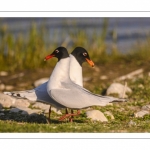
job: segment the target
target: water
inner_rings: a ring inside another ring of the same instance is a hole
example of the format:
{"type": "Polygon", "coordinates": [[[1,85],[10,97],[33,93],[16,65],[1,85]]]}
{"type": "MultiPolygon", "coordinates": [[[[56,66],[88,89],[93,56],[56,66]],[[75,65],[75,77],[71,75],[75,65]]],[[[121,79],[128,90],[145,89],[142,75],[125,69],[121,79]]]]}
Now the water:
{"type": "MultiPolygon", "coordinates": [[[[44,23],[44,24],[47,30],[48,28],[49,33],[49,37],[51,41],[55,41],[59,45],[67,38],[69,41],[69,36],[70,32],[74,32],[75,31],[75,27],[79,30],[83,30],[87,32],[89,36],[89,38],[91,34],[96,31],[96,33],[101,33],[102,26],[104,19],[105,18],[0,18],[0,23],[3,24],[7,24],[9,28],[10,31],[15,35],[16,35],[21,32],[25,35],[28,34],[29,30],[31,26],[32,22],[36,22],[38,28],[39,27],[44,23]],[[62,36],[62,30],[64,34],[62,36]],[[58,36],[53,36],[56,35],[58,36]]],[[[116,40],[117,38],[117,47],[120,51],[125,53],[131,49],[133,45],[137,43],[137,41],[143,41],[147,38],[146,37],[150,35],[150,18],[108,18],[108,29],[106,38],[106,42],[109,50],[113,41],[112,35],[112,31],[116,31],[114,32],[117,33],[116,40]]]]}

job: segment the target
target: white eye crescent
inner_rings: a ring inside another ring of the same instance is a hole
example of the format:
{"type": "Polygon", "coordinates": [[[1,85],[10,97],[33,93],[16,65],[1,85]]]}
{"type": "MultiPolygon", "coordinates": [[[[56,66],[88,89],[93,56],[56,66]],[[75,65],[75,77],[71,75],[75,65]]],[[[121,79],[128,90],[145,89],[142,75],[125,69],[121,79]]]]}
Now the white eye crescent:
{"type": "Polygon", "coordinates": [[[56,53],[59,53],[59,50],[55,50],[56,53]]]}
{"type": "Polygon", "coordinates": [[[84,51],[83,56],[87,56],[87,53],[85,52],[84,51]]]}

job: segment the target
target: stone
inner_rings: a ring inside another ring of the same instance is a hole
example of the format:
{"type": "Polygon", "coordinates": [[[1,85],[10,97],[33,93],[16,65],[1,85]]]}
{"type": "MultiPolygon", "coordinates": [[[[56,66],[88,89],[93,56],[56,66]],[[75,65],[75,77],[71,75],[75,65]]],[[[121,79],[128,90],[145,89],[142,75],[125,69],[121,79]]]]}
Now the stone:
{"type": "Polygon", "coordinates": [[[113,106],[113,103],[107,103],[106,106],[113,106]]]}
{"type": "Polygon", "coordinates": [[[22,99],[17,99],[13,102],[12,107],[29,107],[30,106],[30,102],[28,100],[22,99]]]}
{"type": "Polygon", "coordinates": [[[36,114],[41,113],[43,111],[38,109],[33,109],[27,108],[23,107],[25,108],[19,108],[22,109],[24,111],[25,111],[30,115],[35,113],[36,114]]]}
{"type": "Polygon", "coordinates": [[[17,113],[21,111],[23,111],[18,108],[11,108],[9,112],[12,113],[17,113]]]}
{"type": "Polygon", "coordinates": [[[3,107],[10,108],[15,101],[16,99],[10,96],[0,93],[0,103],[2,106],[3,107]]]}
{"type": "Polygon", "coordinates": [[[97,110],[90,110],[92,111],[88,111],[86,112],[87,118],[89,118],[93,121],[107,122],[108,120],[101,111],[97,110]]]}
{"type": "MultiPolygon", "coordinates": [[[[51,110],[55,112],[57,114],[62,115],[61,109],[55,108],[56,107],[51,107],[51,110]]],[[[45,113],[49,113],[49,108],[44,111],[45,113]]],[[[50,106],[50,105],[49,104],[49,106],[50,106]]]]}
{"type": "Polygon", "coordinates": [[[107,80],[108,78],[108,77],[104,75],[99,77],[101,78],[99,79],[103,80],[107,80]]]}
{"type": "Polygon", "coordinates": [[[57,114],[62,115],[61,110],[58,108],[52,107],[51,110],[53,111],[57,114]]]}
{"type": "Polygon", "coordinates": [[[14,86],[10,85],[5,85],[5,89],[6,91],[9,90],[7,91],[14,89],[14,86]]]}
{"type": "Polygon", "coordinates": [[[105,115],[110,117],[112,121],[113,120],[115,119],[111,112],[107,111],[103,113],[105,114],[105,115]]]}
{"type": "Polygon", "coordinates": [[[5,89],[5,85],[1,83],[0,84],[0,91],[3,91],[5,89]]]}
{"type": "MultiPolygon", "coordinates": [[[[50,104],[49,106],[49,104],[45,104],[40,102],[37,102],[31,106],[34,108],[38,108],[44,110],[45,113],[49,113],[50,104]]],[[[59,108],[51,107],[51,110],[55,112],[56,113],[61,115],[62,114],[59,108]]]]}
{"type": "Polygon", "coordinates": [[[50,79],[48,78],[42,78],[38,80],[37,79],[34,83],[35,88],[36,87],[48,81],[50,79]]]}
{"type": "Polygon", "coordinates": [[[141,83],[140,85],[139,83],[138,88],[144,89],[144,87],[141,83]]]}
{"type": "Polygon", "coordinates": [[[150,111],[150,105],[145,105],[144,107],[143,105],[141,109],[144,110],[150,111]]]}
{"type": "Polygon", "coordinates": [[[130,120],[130,123],[129,121],[128,126],[131,126],[129,127],[134,126],[137,124],[133,121],[131,120],[130,120]]]}
{"type": "MultiPolygon", "coordinates": [[[[118,94],[120,98],[122,98],[122,94],[123,96],[125,86],[119,83],[114,83],[112,84],[108,87],[108,88],[106,92],[106,95],[114,94],[118,94]]],[[[126,87],[124,98],[125,98],[129,97],[125,94],[127,93],[131,93],[133,91],[128,87],[126,87]]]]}
{"type": "Polygon", "coordinates": [[[147,114],[149,114],[149,112],[145,110],[141,110],[141,111],[135,113],[134,115],[136,118],[140,117],[141,118],[147,114]]]}
{"type": "Polygon", "coordinates": [[[4,71],[0,71],[0,76],[7,76],[8,74],[8,72],[4,71]]]}
{"type": "Polygon", "coordinates": [[[50,105],[39,102],[37,102],[31,106],[34,108],[36,108],[44,110],[49,109],[50,105]]]}

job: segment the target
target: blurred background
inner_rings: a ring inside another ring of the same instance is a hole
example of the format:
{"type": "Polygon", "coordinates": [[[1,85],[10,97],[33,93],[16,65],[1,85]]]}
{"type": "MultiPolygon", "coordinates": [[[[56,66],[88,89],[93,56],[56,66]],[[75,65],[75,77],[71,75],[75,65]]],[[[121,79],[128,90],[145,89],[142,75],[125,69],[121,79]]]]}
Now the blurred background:
{"type": "MultiPolygon", "coordinates": [[[[114,58],[114,56],[126,55],[134,51],[135,56],[135,51],[139,51],[139,49],[146,49],[140,46],[144,45],[149,44],[150,30],[150,18],[41,18],[0,18],[0,70],[15,71],[15,70],[30,69],[41,67],[47,67],[48,65],[44,63],[43,58],[57,47],[62,46],[68,47],[67,48],[70,53],[76,46],[82,46],[88,50],[90,54],[93,58],[95,62],[100,63],[104,63],[114,58]],[[102,54],[103,58],[99,59],[102,54]],[[106,59],[108,55],[109,59],[106,59]]],[[[49,65],[53,66],[55,62],[49,65]]]]}
{"type": "Polygon", "coordinates": [[[56,58],[45,62],[44,58],[59,46],[63,46],[67,48],[70,54],[76,46],[82,46],[87,50],[91,58],[95,64],[94,68],[89,67],[86,62],[83,65],[83,75],[84,87],[94,92],[102,91],[117,78],[128,73],[143,68],[145,75],[149,74],[150,54],[150,18],[72,18],[38,18],[24,18],[0,18],[0,91],[9,90],[20,90],[31,89],[37,86],[34,84],[39,80],[44,78],[48,79],[57,61],[56,58]]]}

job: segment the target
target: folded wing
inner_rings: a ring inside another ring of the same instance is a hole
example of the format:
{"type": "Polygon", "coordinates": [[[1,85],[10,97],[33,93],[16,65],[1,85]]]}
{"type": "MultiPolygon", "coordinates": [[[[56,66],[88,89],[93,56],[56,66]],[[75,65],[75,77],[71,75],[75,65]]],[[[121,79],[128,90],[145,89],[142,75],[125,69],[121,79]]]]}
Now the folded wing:
{"type": "Polygon", "coordinates": [[[53,89],[50,91],[50,95],[54,100],[62,105],[66,106],[66,107],[74,109],[78,109],[85,108],[91,106],[105,106],[109,103],[116,101],[125,101],[124,99],[120,99],[112,97],[106,96],[104,96],[93,94],[89,91],[77,85],[72,85],[75,83],[69,83],[71,84],[65,83],[63,83],[61,84],[65,86],[65,88],[59,89],[53,89]]]}

